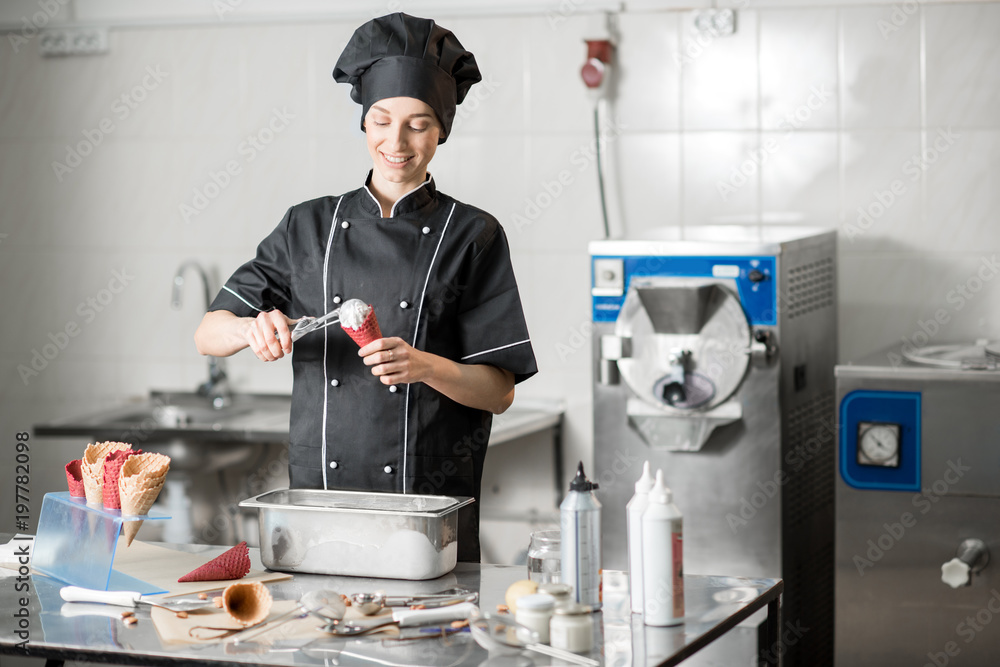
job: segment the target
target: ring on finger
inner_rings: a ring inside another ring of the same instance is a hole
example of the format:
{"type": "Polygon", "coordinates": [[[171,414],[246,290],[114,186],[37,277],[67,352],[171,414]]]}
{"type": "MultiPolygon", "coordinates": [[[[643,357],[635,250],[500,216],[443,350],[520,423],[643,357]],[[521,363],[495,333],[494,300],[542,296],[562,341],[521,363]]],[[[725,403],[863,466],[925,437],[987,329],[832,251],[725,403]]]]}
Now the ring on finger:
{"type": "Polygon", "coordinates": [[[392,349],[391,349],[387,351],[388,353],[389,360],[390,362],[394,360],[394,353],[392,349]]]}

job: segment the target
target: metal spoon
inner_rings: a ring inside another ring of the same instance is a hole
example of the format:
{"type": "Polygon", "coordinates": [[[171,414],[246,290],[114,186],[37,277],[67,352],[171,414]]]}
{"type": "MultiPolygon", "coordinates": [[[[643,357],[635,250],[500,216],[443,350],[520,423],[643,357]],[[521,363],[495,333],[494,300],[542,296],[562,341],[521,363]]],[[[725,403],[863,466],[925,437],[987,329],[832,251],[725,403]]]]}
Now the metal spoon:
{"type": "Polygon", "coordinates": [[[466,619],[478,609],[472,602],[464,602],[456,604],[430,609],[398,609],[393,611],[391,615],[377,618],[360,620],[340,621],[335,624],[330,622],[324,629],[328,632],[341,636],[349,636],[362,634],[389,625],[396,624],[400,627],[405,627],[434,624],[466,619]]]}
{"type": "Polygon", "coordinates": [[[422,605],[427,608],[433,608],[465,602],[478,602],[478,593],[467,589],[459,588],[452,588],[432,594],[416,594],[408,596],[390,596],[381,592],[369,593],[356,593],[351,596],[352,605],[361,613],[367,616],[375,614],[385,607],[392,607],[418,605],[422,605]]]}

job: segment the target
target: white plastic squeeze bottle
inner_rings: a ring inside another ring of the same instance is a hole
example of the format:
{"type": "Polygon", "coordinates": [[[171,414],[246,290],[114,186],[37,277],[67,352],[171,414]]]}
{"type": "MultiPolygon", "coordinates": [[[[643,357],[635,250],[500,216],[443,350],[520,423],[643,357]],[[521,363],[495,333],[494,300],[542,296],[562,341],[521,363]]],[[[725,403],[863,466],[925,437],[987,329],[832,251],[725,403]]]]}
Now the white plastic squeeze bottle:
{"type": "Polygon", "coordinates": [[[648,495],[653,486],[653,478],[650,472],[650,464],[648,460],[644,462],[642,474],[635,486],[635,493],[626,506],[627,524],[627,543],[630,583],[631,611],[637,613],[643,613],[642,542],[642,515],[648,505],[648,495]]]}
{"type": "Polygon", "coordinates": [[[581,461],[576,476],[570,485],[569,492],[560,506],[561,558],[560,581],[573,587],[572,597],[573,601],[592,606],[595,611],[601,607],[601,505],[592,491],[599,486],[586,478],[581,461]]]}
{"type": "Polygon", "coordinates": [[[648,497],[648,505],[642,517],[643,620],[646,625],[659,626],[677,625],[683,622],[684,611],[683,556],[682,520],[681,512],[672,502],[672,492],[665,486],[662,470],[657,470],[655,484],[648,497]]]}

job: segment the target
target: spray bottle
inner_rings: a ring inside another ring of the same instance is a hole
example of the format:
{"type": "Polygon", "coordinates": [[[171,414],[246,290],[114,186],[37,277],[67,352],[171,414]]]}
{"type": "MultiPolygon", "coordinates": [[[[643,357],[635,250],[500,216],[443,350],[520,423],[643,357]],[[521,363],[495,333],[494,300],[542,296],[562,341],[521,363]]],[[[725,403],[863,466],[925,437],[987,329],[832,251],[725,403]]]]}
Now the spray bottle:
{"type": "Polygon", "coordinates": [[[626,506],[627,524],[627,546],[630,581],[631,609],[633,613],[643,613],[642,545],[642,516],[648,505],[648,495],[653,486],[653,478],[650,472],[650,464],[648,460],[644,464],[641,478],[635,483],[635,494],[626,506]]]}
{"type": "Polygon", "coordinates": [[[683,622],[684,610],[682,515],[679,509],[673,504],[671,490],[665,486],[662,470],[657,470],[655,485],[648,496],[648,505],[642,517],[643,620],[646,625],[657,626],[677,625],[683,622]]]}
{"type": "Polygon", "coordinates": [[[573,601],[592,606],[595,611],[601,607],[601,505],[593,492],[599,486],[586,478],[581,461],[575,479],[571,482],[568,493],[560,506],[561,560],[561,582],[573,586],[573,601]]]}

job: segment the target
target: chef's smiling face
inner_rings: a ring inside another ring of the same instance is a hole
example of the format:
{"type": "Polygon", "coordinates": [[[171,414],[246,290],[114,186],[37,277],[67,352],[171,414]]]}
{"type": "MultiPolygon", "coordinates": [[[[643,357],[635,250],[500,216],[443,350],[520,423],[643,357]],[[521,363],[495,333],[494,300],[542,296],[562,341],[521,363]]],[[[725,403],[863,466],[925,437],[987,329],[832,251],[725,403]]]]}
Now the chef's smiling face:
{"type": "Polygon", "coordinates": [[[381,99],[371,106],[365,118],[365,125],[368,148],[374,164],[376,176],[398,188],[408,185],[410,189],[419,185],[425,180],[428,165],[435,154],[441,132],[441,126],[432,108],[423,101],[407,97],[381,99]]]}

